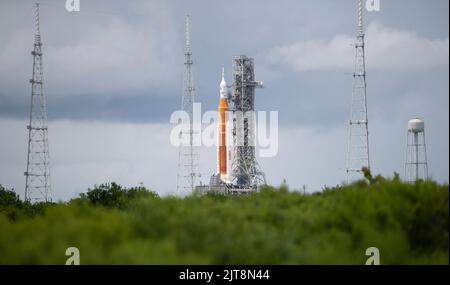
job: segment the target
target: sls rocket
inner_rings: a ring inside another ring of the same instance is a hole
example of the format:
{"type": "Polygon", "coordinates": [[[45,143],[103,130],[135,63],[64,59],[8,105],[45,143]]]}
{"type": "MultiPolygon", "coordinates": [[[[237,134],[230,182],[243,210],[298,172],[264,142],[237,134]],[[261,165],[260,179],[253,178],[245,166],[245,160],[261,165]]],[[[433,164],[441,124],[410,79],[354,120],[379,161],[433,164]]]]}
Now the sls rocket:
{"type": "Polygon", "coordinates": [[[218,107],[218,144],[217,167],[217,172],[222,181],[228,182],[229,178],[229,174],[230,164],[229,162],[230,158],[227,154],[231,154],[230,150],[227,151],[227,147],[229,144],[227,138],[228,121],[227,114],[228,109],[227,86],[224,77],[224,68],[222,68],[222,79],[220,85],[220,95],[218,107]]]}

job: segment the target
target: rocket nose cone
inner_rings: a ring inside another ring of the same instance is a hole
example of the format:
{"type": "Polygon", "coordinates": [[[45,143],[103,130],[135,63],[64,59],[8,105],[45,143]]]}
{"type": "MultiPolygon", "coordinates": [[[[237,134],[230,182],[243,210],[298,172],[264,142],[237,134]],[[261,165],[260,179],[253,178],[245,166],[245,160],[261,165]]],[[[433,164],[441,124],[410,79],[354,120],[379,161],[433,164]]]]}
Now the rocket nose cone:
{"type": "Polygon", "coordinates": [[[226,89],[226,83],[224,78],[225,76],[224,72],[224,68],[222,66],[222,76],[221,80],[220,87],[225,87],[226,89]]]}
{"type": "Polygon", "coordinates": [[[222,68],[222,78],[220,84],[220,96],[221,98],[225,98],[226,96],[227,91],[227,87],[224,77],[224,68],[222,68]]]}

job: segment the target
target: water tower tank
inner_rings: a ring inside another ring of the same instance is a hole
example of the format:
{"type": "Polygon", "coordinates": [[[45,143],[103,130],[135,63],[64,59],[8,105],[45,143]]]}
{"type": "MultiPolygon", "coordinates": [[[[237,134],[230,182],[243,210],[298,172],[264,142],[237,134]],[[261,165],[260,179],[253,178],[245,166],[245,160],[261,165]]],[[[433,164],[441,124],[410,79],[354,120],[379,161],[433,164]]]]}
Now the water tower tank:
{"type": "Polygon", "coordinates": [[[408,131],[412,132],[416,132],[416,133],[425,131],[424,130],[424,121],[417,117],[408,121],[408,131]]]}
{"type": "Polygon", "coordinates": [[[407,157],[405,167],[405,173],[406,181],[414,182],[420,180],[428,180],[428,169],[426,149],[425,140],[425,134],[424,121],[417,117],[416,117],[408,121],[407,144],[407,157]]]}

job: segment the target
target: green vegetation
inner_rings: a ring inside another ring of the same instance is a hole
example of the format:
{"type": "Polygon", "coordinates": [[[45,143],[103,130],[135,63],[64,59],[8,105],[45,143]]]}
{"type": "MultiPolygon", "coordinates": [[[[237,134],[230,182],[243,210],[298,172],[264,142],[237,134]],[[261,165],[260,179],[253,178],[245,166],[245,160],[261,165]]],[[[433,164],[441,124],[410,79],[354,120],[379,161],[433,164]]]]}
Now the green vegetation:
{"type": "Polygon", "coordinates": [[[449,185],[439,185],[433,182],[418,182],[414,185],[402,183],[398,178],[390,179],[366,177],[369,182],[360,181],[350,185],[324,189],[321,193],[306,195],[285,188],[263,187],[259,193],[247,196],[229,197],[215,195],[191,196],[185,198],[167,197],[162,198],[142,187],[127,189],[113,183],[98,186],[77,198],[66,203],[32,205],[20,201],[13,192],[0,187],[0,264],[65,264],[65,249],[74,246],[80,249],[81,264],[357,264],[364,264],[367,258],[364,251],[369,247],[377,247],[380,251],[381,264],[449,264],[449,185]]]}
{"type": "MultiPolygon", "coordinates": [[[[43,214],[45,209],[55,204],[51,203],[45,203],[43,202],[32,204],[28,202],[22,202],[17,194],[13,191],[7,189],[0,185],[0,216],[4,215],[10,219],[10,220],[15,221],[24,217],[33,217],[39,214],[43,214]]],[[[0,231],[0,236],[2,233],[0,231]]]]}
{"type": "Polygon", "coordinates": [[[122,209],[127,208],[133,200],[140,198],[150,197],[155,198],[159,196],[156,193],[149,191],[145,188],[143,186],[126,189],[114,182],[110,184],[103,184],[94,188],[89,190],[86,194],[82,193],[79,200],[82,201],[87,201],[94,205],[101,205],[105,207],[116,207],[122,209]]]}

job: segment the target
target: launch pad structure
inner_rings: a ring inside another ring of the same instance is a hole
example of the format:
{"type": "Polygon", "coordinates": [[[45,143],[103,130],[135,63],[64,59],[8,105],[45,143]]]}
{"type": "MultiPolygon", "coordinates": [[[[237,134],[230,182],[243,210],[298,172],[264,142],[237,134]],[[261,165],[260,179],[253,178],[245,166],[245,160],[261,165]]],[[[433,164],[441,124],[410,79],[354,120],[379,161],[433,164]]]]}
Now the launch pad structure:
{"type": "MultiPolygon", "coordinates": [[[[243,55],[238,55],[233,58],[233,77],[232,94],[225,99],[231,103],[228,111],[231,111],[232,119],[233,156],[231,164],[231,172],[224,175],[219,168],[218,173],[211,176],[209,185],[200,185],[195,188],[195,192],[200,193],[217,193],[231,195],[249,194],[258,191],[258,187],[266,183],[265,174],[261,169],[256,159],[255,151],[256,147],[255,89],[264,87],[261,81],[255,81],[254,68],[254,59],[243,55]]],[[[220,150],[221,147],[220,142],[225,141],[222,137],[219,137],[219,142],[218,165],[224,165],[221,161],[225,156],[221,155],[220,150]]],[[[219,121],[219,136],[225,135],[221,128],[222,124],[219,121]]],[[[221,90],[221,99],[222,97],[224,80],[222,77],[221,90]]],[[[219,104],[219,113],[223,105],[219,104]]]]}

